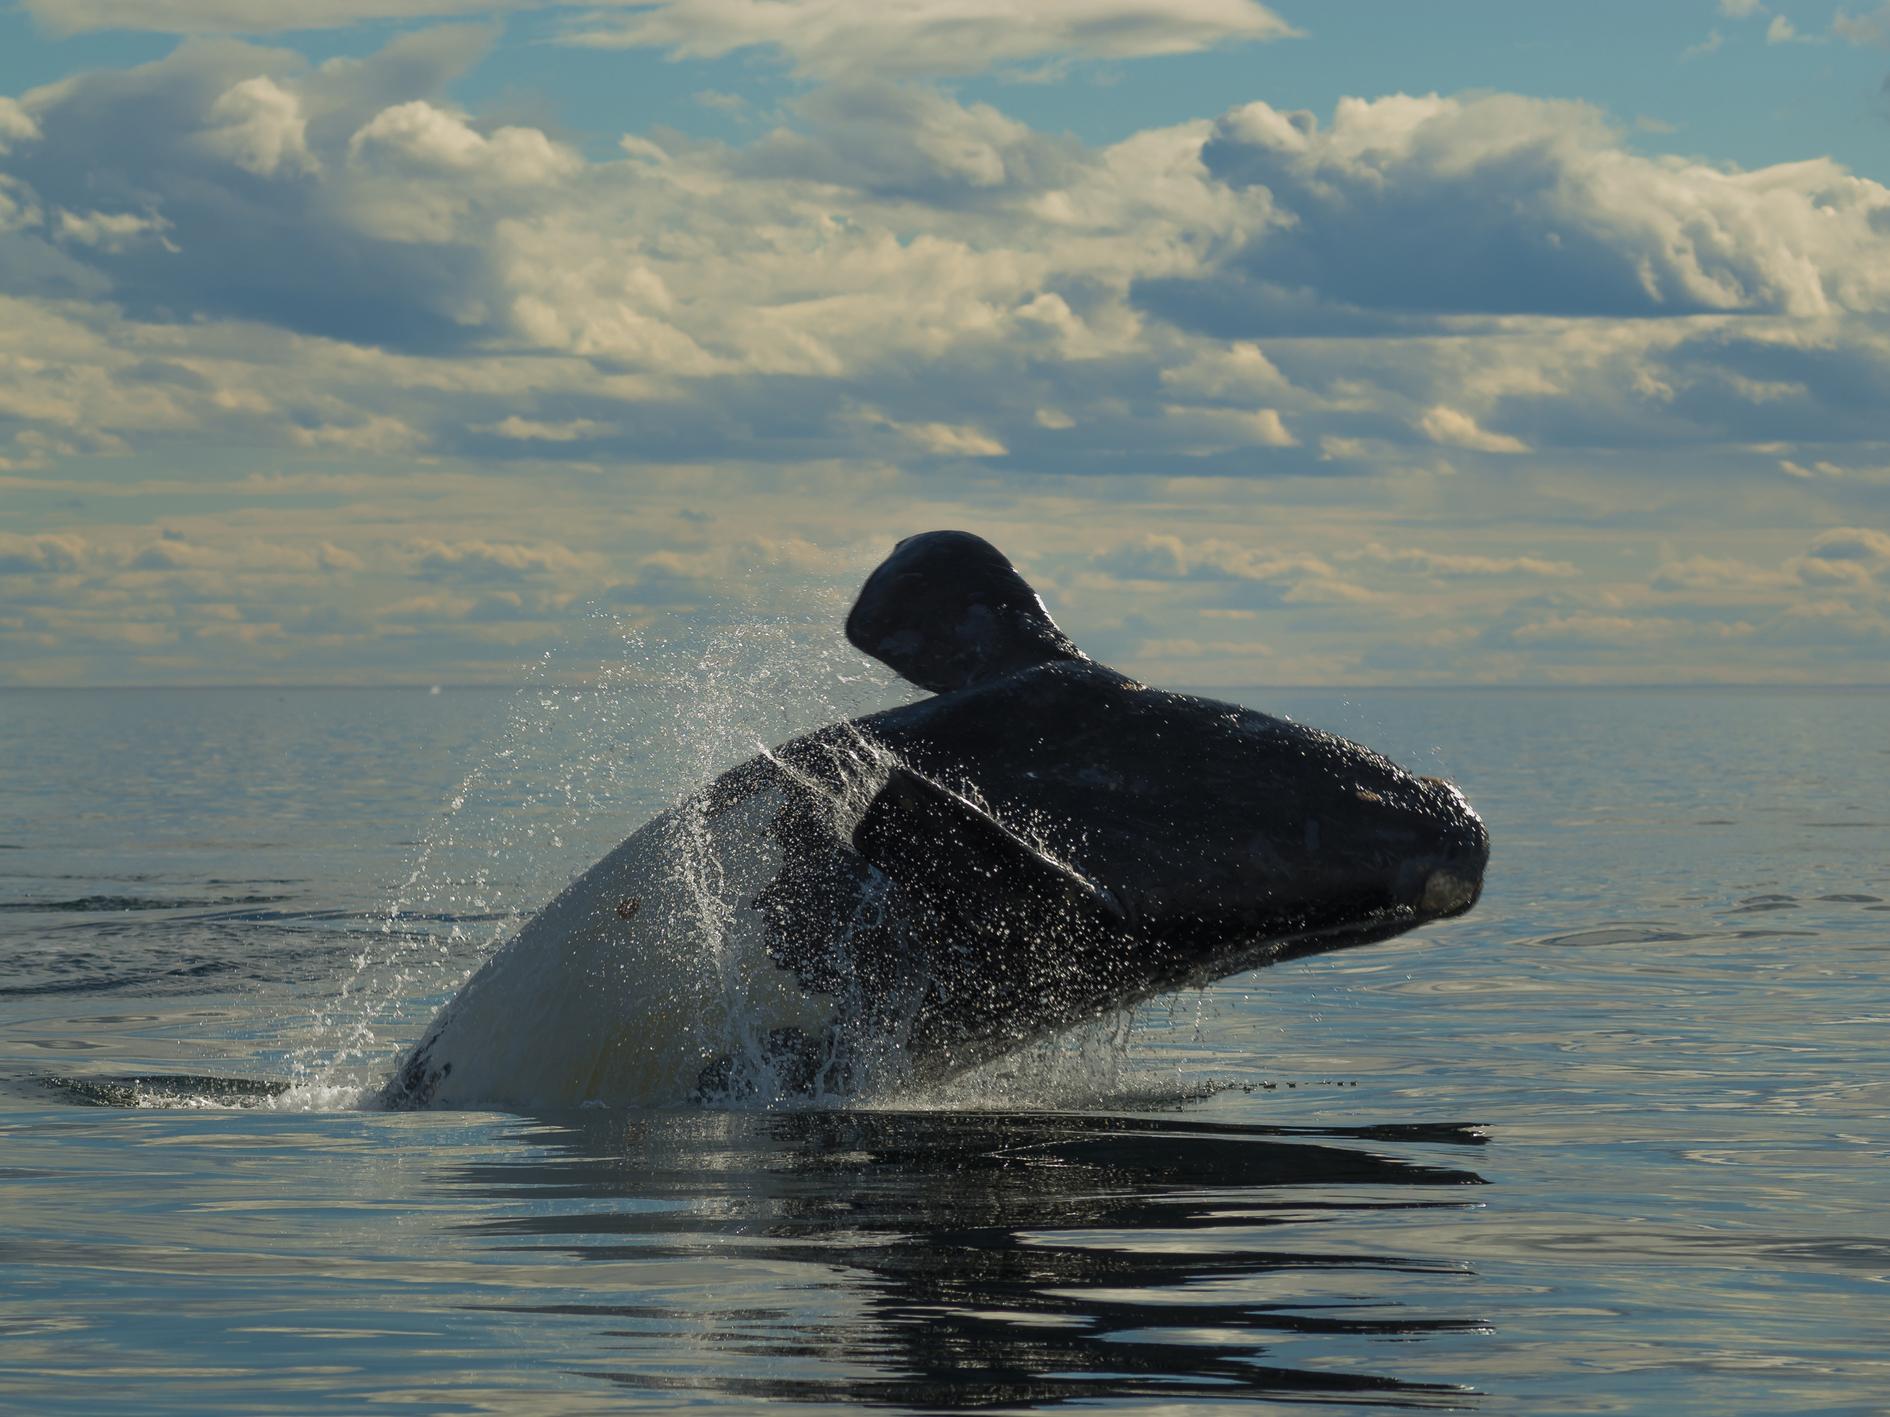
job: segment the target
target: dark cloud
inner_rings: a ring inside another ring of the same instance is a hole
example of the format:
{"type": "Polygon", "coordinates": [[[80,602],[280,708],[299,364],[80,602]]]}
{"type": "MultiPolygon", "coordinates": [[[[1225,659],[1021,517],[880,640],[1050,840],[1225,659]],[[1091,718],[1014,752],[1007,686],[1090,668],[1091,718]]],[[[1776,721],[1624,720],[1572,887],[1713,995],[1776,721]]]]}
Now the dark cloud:
{"type": "Polygon", "coordinates": [[[1446,315],[1519,315],[1619,318],[1672,317],[1711,312],[1813,314],[1837,305],[1880,309],[1890,302],[1890,284],[1855,279],[1858,260],[1890,261],[1880,195],[1860,191],[1834,163],[1800,163],[1762,183],[1716,169],[1631,155],[1597,112],[1585,105],[1496,95],[1466,100],[1404,97],[1342,101],[1329,129],[1307,113],[1283,113],[1258,102],[1220,118],[1200,155],[1208,173],[1231,189],[1268,195],[1273,219],[1217,261],[1212,273],[1144,281],[1135,291],[1145,308],[1188,328],[1217,335],[1373,334],[1446,315]]]}
{"type": "Polygon", "coordinates": [[[1161,276],[1136,279],[1129,296],[1140,309],[1191,332],[1222,339],[1321,337],[1377,337],[1424,333],[1436,329],[1436,321],[1414,308],[1371,309],[1338,300],[1316,286],[1290,284],[1278,278],[1256,244],[1245,259],[1219,267],[1212,275],[1161,276]]]}
{"type": "Polygon", "coordinates": [[[313,70],[294,53],[223,40],[187,41],[165,59],[133,69],[87,73],[26,97],[40,136],[15,146],[5,165],[49,217],[39,229],[17,232],[0,245],[0,277],[12,293],[104,293],[135,318],[171,323],[204,317],[257,321],[306,333],[400,349],[438,351],[463,346],[481,333],[465,312],[489,264],[485,251],[453,240],[394,240],[365,229],[349,202],[346,178],[349,136],[394,100],[436,93],[482,51],[485,31],[446,27],[400,38],[369,59],[333,61],[313,70]],[[63,232],[58,214],[71,226],[95,215],[150,223],[147,231],[106,244],[87,244],[63,232]],[[275,111],[228,103],[228,96],[262,78],[281,102],[275,111]]]}
{"type": "Polygon", "coordinates": [[[1890,533],[1872,528],[1845,527],[1831,529],[1820,534],[1813,542],[1808,555],[1822,560],[1857,561],[1885,564],[1890,563],[1890,533]]]}
{"type": "MultiPolygon", "coordinates": [[[[1265,187],[1291,220],[1262,236],[1233,263],[1244,274],[1286,291],[1316,292],[1321,300],[1357,310],[1435,314],[1514,314],[1629,316],[1705,308],[1683,295],[1666,302],[1648,288],[1615,230],[1567,208],[1561,197],[1571,169],[1586,147],[1569,132],[1594,128],[1593,116],[1568,104],[1550,125],[1531,102],[1505,141],[1478,125],[1425,138],[1391,130],[1383,147],[1356,151],[1338,135],[1321,135],[1311,114],[1267,114],[1263,122],[1244,109],[1221,119],[1201,155],[1209,173],[1234,188],[1265,187]]],[[[1414,129],[1455,127],[1461,110],[1396,116],[1414,129]]]]}
{"type": "Polygon", "coordinates": [[[1736,330],[1718,330],[1684,341],[1659,361],[1662,377],[1676,389],[1670,411],[1708,437],[1749,443],[1874,441],[1883,437],[1885,389],[1890,389],[1890,360],[1875,341],[1837,338],[1827,333],[1759,337],[1736,330]]]}

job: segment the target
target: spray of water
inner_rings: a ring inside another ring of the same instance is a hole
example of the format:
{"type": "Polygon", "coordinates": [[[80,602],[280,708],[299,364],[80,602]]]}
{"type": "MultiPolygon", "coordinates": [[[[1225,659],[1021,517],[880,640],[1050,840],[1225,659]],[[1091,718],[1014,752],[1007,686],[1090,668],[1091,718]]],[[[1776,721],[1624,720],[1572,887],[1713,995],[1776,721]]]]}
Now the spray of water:
{"type": "MultiPolygon", "coordinates": [[[[337,988],[318,1006],[289,1058],[292,1087],[283,1105],[343,1106],[377,1092],[394,1054],[493,950],[568,880],[641,824],[770,741],[900,700],[893,680],[864,666],[831,632],[845,608],[832,593],[783,613],[757,617],[736,604],[710,604],[650,625],[634,625],[603,609],[587,614],[564,641],[527,665],[497,735],[423,834],[391,889],[374,933],[364,941],[337,988]]],[[[680,849],[676,869],[698,873],[703,914],[689,933],[711,944],[723,936],[715,921],[714,861],[704,852],[680,849]]]]}
{"type": "MultiPolygon", "coordinates": [[[[666,967],[678,977],[705,970],[721,1003],[697,1023],[705,1048],[731,1060],[719,1100],[728,1105],[773,1106],[788,1090],[768,1038],[755,1029],[740,952],[729,948],[736,897],[725,836],[714,829],[703,787],[727,769],[803,731],[898,702],[908,691],[852,654],[832,631],[845,612],[839,596],[827,594],[798,613],[759,617],[734,606],[700,607],[667,623],[633,628],[604,611],[589,616],[567,642],[530,664],[493,745],[467,774],[412,854],[372,936],[291,1057],[291,1087],[274,1105],[311,1108],[372,1104],[398,1053],[488,955],[559,888],[644,821],[668,811],[667,862],[685,906],[665,931],[666,967]]],[[[1156,1087],[1174,1100],[1177,1081],[1136,1073],[1129,1060],[1134,1019],[1125,1012],[916,1096],[905,1086],[897,1036],[877,1041],[876,1052],[849,1057],[845,1086],[831,1071],[816,1076],[814,1105],[1064,1106],[1156,1087]]],[[[843,840],[891,766],[884,749],[857,734],[837,748],[830,777],[801,782],[843,840]]],[[[868,891],[851,928],[879,929],[881,902],[868,891]]]]}

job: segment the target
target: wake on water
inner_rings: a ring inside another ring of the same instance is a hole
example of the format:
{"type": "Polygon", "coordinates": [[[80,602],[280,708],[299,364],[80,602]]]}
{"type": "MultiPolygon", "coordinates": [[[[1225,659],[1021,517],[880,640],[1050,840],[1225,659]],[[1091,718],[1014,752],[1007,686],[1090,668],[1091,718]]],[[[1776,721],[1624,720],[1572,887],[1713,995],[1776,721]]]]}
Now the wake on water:
{"type": "MultiPolygon", "coordinates": [[[[603,611],[587,617],[579,634],[531,664],[497,738],[422,836],[371,937],[286,1051],[286,1078],[252,1079],[190,1075],[44,1079],[67,1101],[97,1106],[243,1108],[319,1111],[375,1108],[399,1057],[442,1004],[543,902],[645,820],[672,809],[679,829],[668,833],[670,868],[690,904],[688,927],[665,941],[670,969],[698,972],[729,1004],[699,1023],[707,1048],[732,1060],[708,1105],[755,1110],[789,1106],[946,1110],[1168,1107],[1229,1085],[1139,1066],[1130,1042],[1142,1027],[1199,1027],[1206,996],[1192,995],[1124,1011],[921,1091],[899,1086],[899,1059],[881,1059],[862,1089],[806,1095],[783,1086],[764,1036],[740,1005],[740,980],[727,941],[735,901],[698,790],[737,763],[810,728],[890,706],[912,696],[907,686],[858,658],[836,635],[845,604],[831,593],[805,614],[762,618],[715,606],[656,629],[629,626],[603,611]]],[[[885,749],[859,738],[837,793],[822,787],[843,838],[894,764],[885,749]]]]}

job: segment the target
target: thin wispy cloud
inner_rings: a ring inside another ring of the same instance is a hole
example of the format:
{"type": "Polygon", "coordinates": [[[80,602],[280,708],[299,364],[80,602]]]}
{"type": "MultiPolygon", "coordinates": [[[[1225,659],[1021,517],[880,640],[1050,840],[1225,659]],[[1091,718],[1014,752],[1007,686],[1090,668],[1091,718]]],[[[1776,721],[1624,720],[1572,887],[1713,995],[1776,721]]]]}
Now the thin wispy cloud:
{"type": "Polygon", "coordinates": [[[1123,60],[1194,53],[1227,43],[1277,40],[1297,32],[1272,10],[1252,0],[1047,0],[1021,7],[1002,0],[942,0],[862,6],[849,0],[665,0],[624,8],[619,15],[601,7],[572,24],[562,35],[566,43],[601,48],[652,47],[678,57],[715,58],[749,48],[779,54],[802,74],[821,78],[966,75],[997,66],[1047,60],[1123,60]]]}

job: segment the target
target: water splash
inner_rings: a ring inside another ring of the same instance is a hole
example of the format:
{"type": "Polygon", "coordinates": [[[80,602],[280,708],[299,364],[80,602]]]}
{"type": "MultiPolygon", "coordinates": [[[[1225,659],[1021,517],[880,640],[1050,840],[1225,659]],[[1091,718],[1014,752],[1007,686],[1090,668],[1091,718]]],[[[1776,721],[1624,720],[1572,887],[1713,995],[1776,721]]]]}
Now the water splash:
{"type": "MultiPolygon", "coordinates": [[[[893,765],[885,749],[858,734],[840,738],[818,777],[773,757],[767,745],[904,700],[911,691],[863,662],[833,633],[845,604],[829,591],[800,613],[758,616],[728,604],[700,607],[652,626],[630,625],[602,610],[587,617],[567,642],[533,661],[491,748],[465,777],[414,851],[370,941],[290,1057],[290,1089],[266,1105],[295,1108],[374,1105],[397,1055],[486,958],[560,888],[646,821],[668,812],[666,864],[683,907],[670,915],[661,970],[699,986],[682,992],[717,1000],[693,1024],[702,1052],[728,1061],[709,1103],[739,1108],[791,1105],[1066,1106],[1111,1096],[1185,1093],[1197,1083],[1133,1071],[1128,1061],[1138,1018],[1160,1017],[1162,1007],[1112,1016],[943,1087],[910,1088],[898,1031],[825,1055],[811,1089],[756,1020],[743,953],[731,946],[738,892],[727,841],[711,828],[708,783],[758,753],[796,781],[843,841],[893,765]]],[[[868,889],[840,941],[886,929],[885,901],[868,889]]],[[[1049,834],[1024,821],[1008,825],[1047,849],[1049,834]]]]}
{"type": "MultiPolygon", "coordinates": [[[[901,691],[888,676],[867,666],[831,633],[845,610],[838,593],[827,589],[784,612],[759,617],[735,603],[714,602],[640,626],[602,608],[585,616],[563,643],[528,664],[497,736],[421,837],[389,895],[376,932],[305,1027],[303,1040],[288,1054],[291,1088],[278,1105],[369,1099],[379,1089],[394,1054],[500,943],[568,881],[634,829],[772,741],[900,701],[901,691]]],[[[712,853],[678,851],[678,868],[700,877],[701,914],[692,931],[712,959],[724,929],[712,853]]]]}

